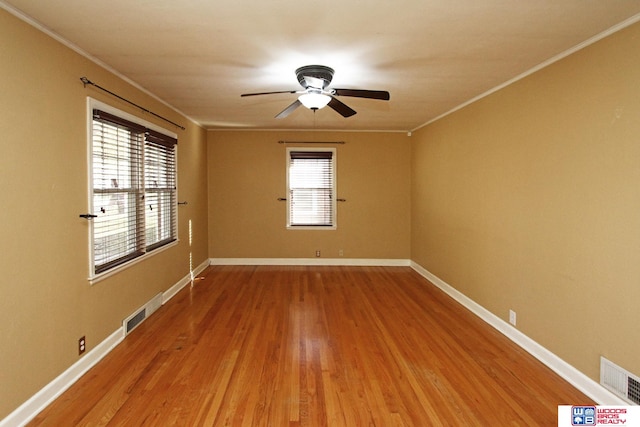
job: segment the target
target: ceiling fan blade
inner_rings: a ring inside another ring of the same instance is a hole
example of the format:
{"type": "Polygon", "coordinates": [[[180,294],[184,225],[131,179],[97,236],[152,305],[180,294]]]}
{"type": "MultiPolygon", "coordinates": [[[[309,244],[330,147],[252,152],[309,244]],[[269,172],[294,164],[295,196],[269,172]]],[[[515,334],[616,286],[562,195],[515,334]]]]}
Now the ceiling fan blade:
{"type": "Polygon", "coordinates": [[[242,94],[239,96],[244,97],[250,96],[265,95],[275,94],[286,93],[296,93],[297,91],[293,90],[295,91],[280,91],[268,92],[254,93],[242,94]]]}
{"type": "Polygon", "coordinates": [[[334,89],[335,93],[333,94],[340,96],[347,96],[364,98],[384,100],[389,100],[390,96],[389,92],[385,91],[364,90],[350,89],[334,89]]]}
{"type": "Polygon", "coordinates": [[[357,112],[349,107],[348,106],[332,96],[331,99],[327,105],[346,118],[355,115],[357,112]]]}
{"type": "Polygon", "coordinates": [[[298,100],[296,100],[277,115],[274,117],[278,119],[287,117],[288,115],[300,106],[303,104],[298,100]]]}

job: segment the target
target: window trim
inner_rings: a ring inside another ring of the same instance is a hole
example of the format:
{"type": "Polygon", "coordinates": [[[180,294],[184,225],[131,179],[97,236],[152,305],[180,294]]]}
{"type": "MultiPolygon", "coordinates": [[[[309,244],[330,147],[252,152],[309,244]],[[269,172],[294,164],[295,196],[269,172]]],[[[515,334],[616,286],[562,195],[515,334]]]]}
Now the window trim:
{"type": "Polygon", "coordinates": [[[336,148],[330,147],[286,147],[286,192],[287,196],[286,211],[286,230],[337,230],[337,152],[336,148]],[[291,157],[291,152],[301,152],[299,151],[312,152],[331,152],[332,172],[333,183],[332,190],[332,225],[291,225],[291,198],[289,193],[290,189],[290,184],[289,180],[290,176],[289,170],[291,157]]]}
{"type": "MultiPolygon", "coordinates": [[[[168,136],[177,140],[177,134],[131,114],[125,112],[95,99],[87,96],[87,200],[88,212],[93,213],[93,143],[93,110],[97,109],[155,132],[168,136]]],[[[94,236],[93,221],[88,221],[88,259],[89,271],[88,280],[91,285],[116,274],[136,264],[177,245],[179,241],[179,213],[176,205],[175,218],[175,240],[158,247],[152,248],[140,255],[99,273],[95,273],[94,236]]],[[[175,154],[175,170],[176,202],[178,199],[178,151],[176,147],[175,154]]]]}

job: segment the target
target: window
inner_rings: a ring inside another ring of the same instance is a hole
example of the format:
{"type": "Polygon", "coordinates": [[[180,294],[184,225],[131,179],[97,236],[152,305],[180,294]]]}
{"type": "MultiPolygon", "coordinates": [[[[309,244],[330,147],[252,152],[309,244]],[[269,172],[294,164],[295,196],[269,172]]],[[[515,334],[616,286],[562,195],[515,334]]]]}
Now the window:
{"type": "Polygon", "coordinates": [[[288,188],[288,205],[287,228],[293,228],[336,229],[335,170],[335,149],[307,150],[299,148],[287,148],[288,166],[287,182],[288,188]]]}
{"type": "Polygon", "coordinates": [[[136,119],[122,113],[113,114],[96,108],[92,111],[91,144],[91,204],[93,214],[98,215],[92,220],[91,235],[91,271],[93,277],[144,255],[177,239],[176,214],[176,138],[131,120],[136,119]]]}

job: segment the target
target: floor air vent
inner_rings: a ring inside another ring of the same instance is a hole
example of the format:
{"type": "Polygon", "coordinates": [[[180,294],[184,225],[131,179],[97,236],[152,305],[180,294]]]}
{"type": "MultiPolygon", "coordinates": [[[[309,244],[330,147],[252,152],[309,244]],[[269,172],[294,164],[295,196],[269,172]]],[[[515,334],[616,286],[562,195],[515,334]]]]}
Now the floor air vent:
{"type": "Polygon", "coordinates": [[[148,317],[162,305],[162,301],[163,297],[161,292],[143,306],[137,310],[123,321],[124,335],[126,336],[148,317]]]}
{"type": "Polygon", "coordinates": [[[600,377],[600,383],[609,390],[615,394],[631,403],[640,404],[640,378],[634,375],[605,358],[601,356],[600,377]]]}

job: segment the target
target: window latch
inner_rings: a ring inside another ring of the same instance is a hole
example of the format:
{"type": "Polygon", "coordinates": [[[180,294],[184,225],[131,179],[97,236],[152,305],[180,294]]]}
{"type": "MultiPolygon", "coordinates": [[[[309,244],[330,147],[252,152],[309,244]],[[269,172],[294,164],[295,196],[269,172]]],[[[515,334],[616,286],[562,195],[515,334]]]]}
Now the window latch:
{"type": "Polygon", "coordinates": [[[93,219],[98,217],[98,215],[90,214],[86,213],[88,214],[80,214],[79,217],[82,218],[89,220],[93,219]]]}

